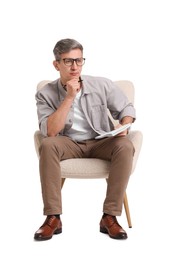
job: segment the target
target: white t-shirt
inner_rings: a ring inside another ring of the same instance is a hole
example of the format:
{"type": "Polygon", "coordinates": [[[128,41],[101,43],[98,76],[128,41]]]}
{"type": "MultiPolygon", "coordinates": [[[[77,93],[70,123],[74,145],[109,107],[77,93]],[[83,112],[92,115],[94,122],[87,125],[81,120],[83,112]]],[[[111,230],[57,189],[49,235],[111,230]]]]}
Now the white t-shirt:
{"type": "Polygon", "coordinates": [[[75,98],[73,103],[74,109],[74,117],[72,126],[68,131],[67,135],[71,138],[76,141],[81,141],[95,138],[97,135],[97,133],[92,129],[87,120],[84,114],[81,106],[80,99],[82,93],[80,89],[75,98]]]}

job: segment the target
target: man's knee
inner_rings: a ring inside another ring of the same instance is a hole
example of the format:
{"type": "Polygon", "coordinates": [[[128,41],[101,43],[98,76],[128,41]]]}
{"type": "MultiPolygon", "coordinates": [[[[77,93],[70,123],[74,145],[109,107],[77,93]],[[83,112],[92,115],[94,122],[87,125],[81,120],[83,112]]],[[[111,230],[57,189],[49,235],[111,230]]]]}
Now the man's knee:
{"type": "Polygon", "coordinates": [[[115,141],[115,149],[123,152],[134,154],[134,147],[132,142],[126,137],[117,137],[115,141]]]}
{"type": "Polygon", "coordinates": [[[65,145],[65,140],[62,140],[66,138],[62,136],[61,136],[57,136],[53,137],[47,137],[42,140],[40,148],[40,155],[42,151],[46,153],[62,153],[63,149],[64,151],[65,145]]]}
{"type": "Polygon", "coordinates": [[[64,151],[66,147],[66,143],[68,142],[68,137],[64,136],[56,136],[54,137],[47,137],[42,140],[41,144],[40,151],[44,150],[47,151],[52,151],[60,153],[64,153],[62,152],[64,151]]]}
{"type": "Polygon", "coordinates": [[[41,149],[44,148],[42,149],[47,148],[48,149],[49,148],[55,144],[56,142],[56,137],[46,137],[42,139],[41,145],[41,149]]]}

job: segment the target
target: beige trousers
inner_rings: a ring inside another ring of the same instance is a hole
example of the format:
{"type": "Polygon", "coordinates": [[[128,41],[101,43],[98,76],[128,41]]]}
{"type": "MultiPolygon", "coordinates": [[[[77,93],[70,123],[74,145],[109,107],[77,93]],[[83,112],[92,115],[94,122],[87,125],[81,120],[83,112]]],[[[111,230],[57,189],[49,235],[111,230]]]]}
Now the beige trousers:
{"type": "Polygon", "coordinates": [[[111,161],[111,166],[107,184],[106,197],[103,204],[103,212],[111,215],[120,216],[122,212],[122,208],[124,196],[131,172],[134,150],[133,144],[131,142],[127,137],[113,137],[96,140],[90,140],[82,142],[76,142],[65,136],[57,136],[55,137],[47,137],[43,139],[40,149],[40,176],[44,209],[44,215],[62,214],[61,187],[61,180],[60,161],[71,158],[98,158],[111,161]]]}

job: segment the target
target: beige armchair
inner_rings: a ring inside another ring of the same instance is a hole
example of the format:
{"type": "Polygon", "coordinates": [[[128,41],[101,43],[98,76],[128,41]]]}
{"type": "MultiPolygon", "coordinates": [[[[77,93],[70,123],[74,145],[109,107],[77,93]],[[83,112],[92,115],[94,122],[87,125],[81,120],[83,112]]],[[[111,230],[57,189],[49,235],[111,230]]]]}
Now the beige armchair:
{"type": "MultiPolygon", "coordinates": [[[[62,161],[61,162],[62,186],[66,178],[86,178],[90,179],[99,178],[103,178],[107,180],[109,172],[110,166],[110,162],[104,160],[92,158],[82,158],[78,159],[70,159],[62,161]]],[[[135,152],[133,160],[132,174],[134,172],[139,155],[141,149],[143,136],[141,131],[135,131],[131,130],[128,135],[128,137],[132,142],[135,148],[135,152]]],[[[116,85],[121,88],[131,102],[134,103],[134,87],[131,81],[116,81],[116,85]]],[[[36,131],[34,135],[34,140],[36,151],[39,158],[39,148],[43,137],[40,131],[36,131]]],[[[131,229],[132,225],[128,204],[127,195],[125,192],[124,204],[128,225],[131,229]]],[[[40,82],[37,86],[37,90],[41,89],[44,85],[51,81],[45,80],[40,82]]],[[[118,124],[118,121],[113,120],[108,110],[108,115],[109,115],[114,124],[118,124]]]]}

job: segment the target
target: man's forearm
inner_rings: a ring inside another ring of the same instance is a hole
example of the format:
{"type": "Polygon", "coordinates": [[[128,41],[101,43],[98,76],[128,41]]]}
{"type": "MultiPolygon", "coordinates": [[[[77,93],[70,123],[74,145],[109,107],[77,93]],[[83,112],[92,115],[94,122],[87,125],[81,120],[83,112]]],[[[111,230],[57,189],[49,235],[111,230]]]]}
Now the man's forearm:
{"type": "Polygon", "coordinates": [[[123,117],[120,123],[123,125],[130,123],[133,123],[134,122],[134,118],[129,116],[124,116],[126,117],[123,117]]]}
{"type": "Polygon", "coordinates": [[[65,98],[61,105],[60,106],[53,114],[48,117],[47,124],[47,135],[50,136],[55,136],[64,128],[67,116],[70,110],[71,106],[73,102],[73,99],[69,98],[65,98]]]}

